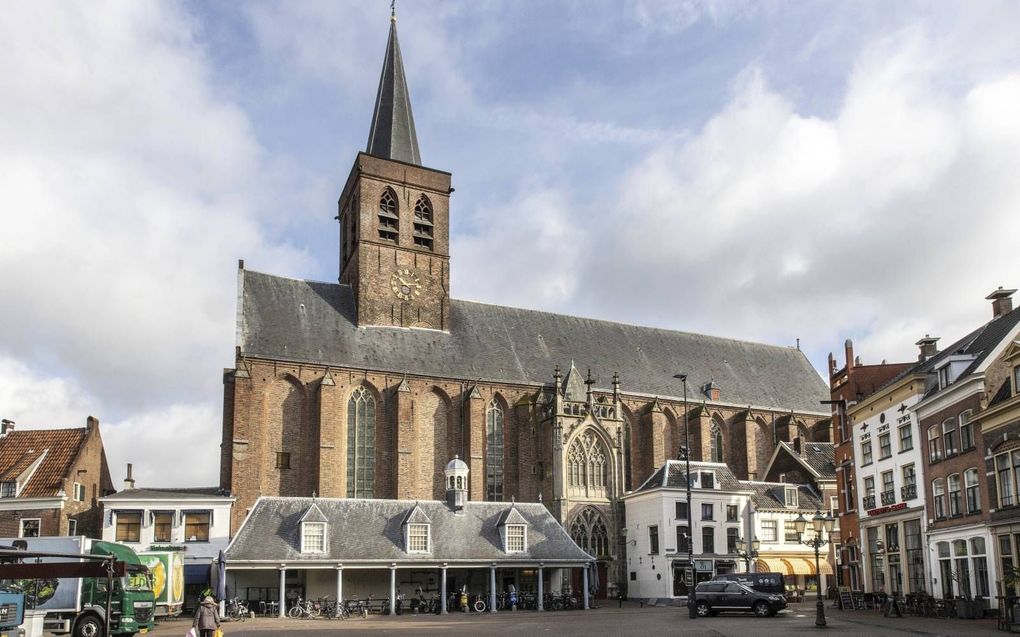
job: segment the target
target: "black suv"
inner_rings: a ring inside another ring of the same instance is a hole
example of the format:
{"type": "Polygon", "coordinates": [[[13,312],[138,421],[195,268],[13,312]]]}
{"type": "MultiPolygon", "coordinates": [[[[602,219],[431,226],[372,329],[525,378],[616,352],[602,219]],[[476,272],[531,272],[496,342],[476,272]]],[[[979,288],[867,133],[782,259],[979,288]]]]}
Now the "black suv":
{"type": "Polygon", "coordinates": [[[696,588],[696,612],[699,617],[714,616],[723,611],[752,612],[757,616],[762,617],[772,616],[786,607],[786,601],[784,596],[772,593],[762,593],[737,582],[717,581],[699,583],[696,588]]]}

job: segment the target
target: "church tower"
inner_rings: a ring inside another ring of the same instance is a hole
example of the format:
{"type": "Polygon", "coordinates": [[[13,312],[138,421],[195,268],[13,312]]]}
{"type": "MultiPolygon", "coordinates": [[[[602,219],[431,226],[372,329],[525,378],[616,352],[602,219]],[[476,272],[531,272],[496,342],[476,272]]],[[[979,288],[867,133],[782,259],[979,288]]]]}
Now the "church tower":
{"type": "Polygon", "coordinates": [[[340,229],[340,282],[352,286],[356,305],[358,326],[381,326],[449,330],[449,198],[451,191],[451,174],[422,166],[396,28],[396,16],[391,14],[391,24],[366,151],[358,154],[338,202],[340,229]]]}

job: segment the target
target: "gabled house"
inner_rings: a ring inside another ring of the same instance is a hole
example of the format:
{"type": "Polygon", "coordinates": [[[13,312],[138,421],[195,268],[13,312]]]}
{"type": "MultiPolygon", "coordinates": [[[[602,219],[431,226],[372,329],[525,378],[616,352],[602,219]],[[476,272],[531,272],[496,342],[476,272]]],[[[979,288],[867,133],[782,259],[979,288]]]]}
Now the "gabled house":
{"type": "Polygon", "coordinates": [[[97,419],[88,416],[85,428],[30,430],[15,430],[13,422],[5,421],[0,432],[0,537],[86,536],[99,538],[101,519],[98,498],[114,491],[97,419]]]}

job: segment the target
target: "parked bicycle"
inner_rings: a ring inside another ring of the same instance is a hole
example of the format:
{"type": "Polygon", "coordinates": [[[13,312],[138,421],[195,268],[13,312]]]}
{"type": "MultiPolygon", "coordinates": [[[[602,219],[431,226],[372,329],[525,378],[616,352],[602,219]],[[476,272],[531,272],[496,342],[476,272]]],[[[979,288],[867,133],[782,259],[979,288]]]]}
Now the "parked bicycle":
{"type": "Polygon", "coordinates": [[[226,617],[233,621],[244,621],[249,617],[250,613],[248,606],[247,601],[236,597],[227,601],[225,609],[225,613],[226,617]]]}
{"type": "Polygon", "coordinates": [[[292,618],[314,618],[319,616],[321,612],[319,605],[309,600],[304,600],[298,596],[296,603],[292,606],[288,612],[288,616],[292,618]]]}

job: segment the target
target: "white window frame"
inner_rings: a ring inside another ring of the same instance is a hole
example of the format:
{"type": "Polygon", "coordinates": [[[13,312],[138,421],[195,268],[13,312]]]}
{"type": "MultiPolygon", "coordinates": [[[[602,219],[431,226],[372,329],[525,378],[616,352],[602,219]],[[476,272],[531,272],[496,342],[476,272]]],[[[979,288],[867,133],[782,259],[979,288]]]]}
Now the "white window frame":
{"type": "Polygon", "coordinates": [[[324,522],[303,522],[301,525],[301,553],[318,554],[326,553],[326,530],[327,524],[324,522]],[[317,548],[309,545],[309,539],[321,539],[321,548],[317,548]],[[318,533],[314,535],[312,534],[316,529],[313,527],[318,527],[318,533]]]}
{"type": "Polygon", "coordinates": [[[762,535],[761,539],[763,543],[778,543],[778,521],[774,519],[770,519],[768,520],[762,520],[761,525],[762,535]],[[770,530],[772,534],[772,539],[768,538],[767,530],[770,530]]]}
{"type": "Polygon", "coordinates": [[[698,488],[704,488],[704,481],[703,477],[707,474],[709,475],[712,482],[712,489],[718,488],[718,483],[717,476],[715,471],[707,470],[697,470],[698,478],[698,488]]]}
{"type": "Polygon", "coordinates": [[[423,554],[431,552],[431,525],[423,523],[412,523],[407,525],[407,553],[423,554]],[[424,531],[424,547],[422,548],[419,541],[422,539],[421,531],[424,531]]]}
{"type": "Polygon", "coordinates": [[[508,524],[505,531],[506,535],[505,546],[506,553],[523,553],[527,551],[527,526],[522,524],[508,524]]]}
{"type": "Polygon", "coordinates": [[[789,508],[797,508],[799,500],[798,491],[797,487],[784,487],[784,498],[785,506],[789,508]]]}
{"type": "Polygon", "coordinates": [[[18,495],[18,484],[16,480],[5,480],[0,483],[4,487],[0,487],[0,493],[2,493],[4,488],[8,485],[13,485],[13,492],[9,495],[0,495],[0,497],[5,498],[16,498],[18,495]]]}
{"type": "Polygon", "coordinates": [[[33,521],[37,523],[38,535],[32,537],[42,537],[41,518],[23,518],[19,520],[19,533],[18,537],[25,537],[24,532],[25,531],[24,527],[26,522],[31,522],[33,521]]]}

